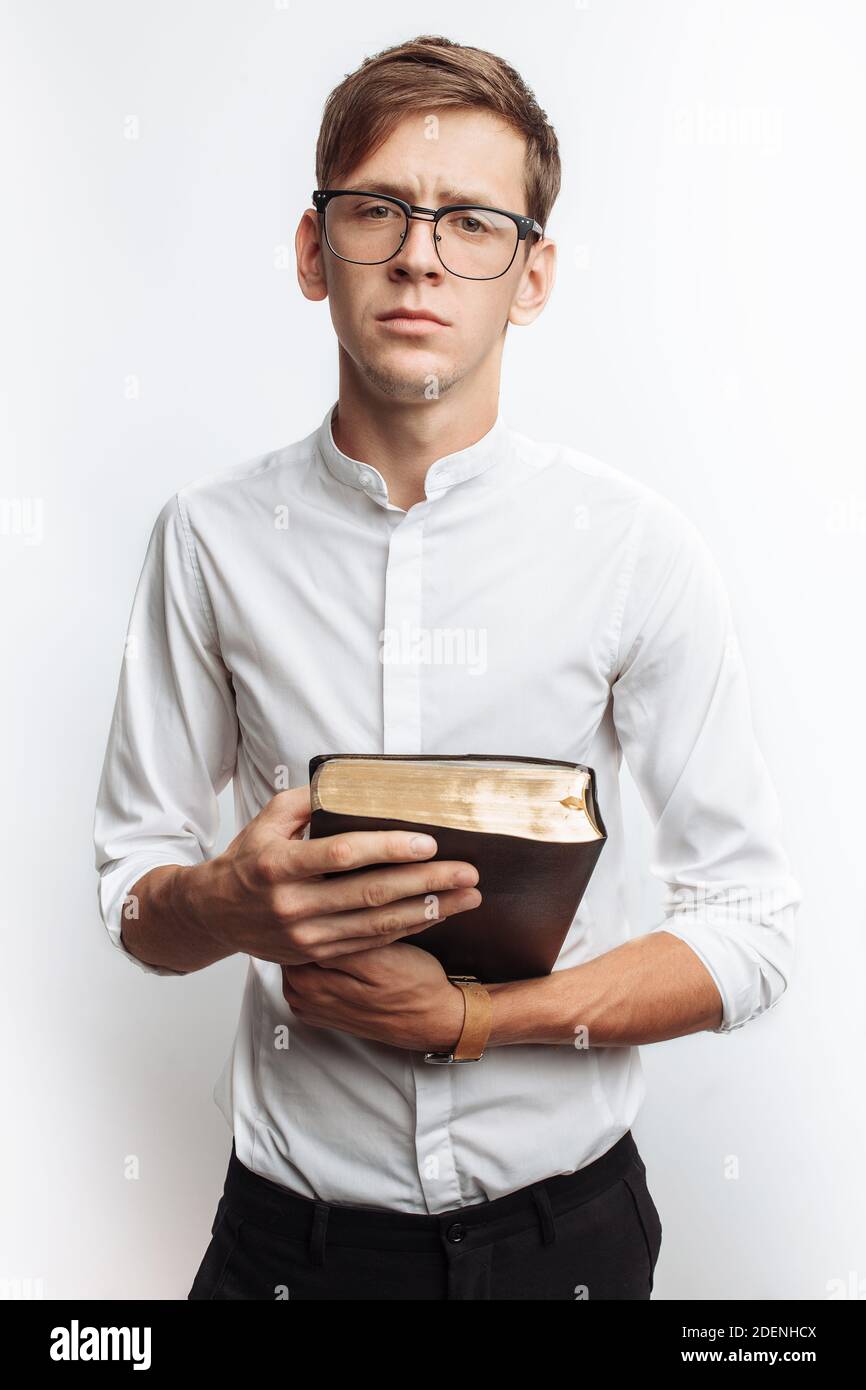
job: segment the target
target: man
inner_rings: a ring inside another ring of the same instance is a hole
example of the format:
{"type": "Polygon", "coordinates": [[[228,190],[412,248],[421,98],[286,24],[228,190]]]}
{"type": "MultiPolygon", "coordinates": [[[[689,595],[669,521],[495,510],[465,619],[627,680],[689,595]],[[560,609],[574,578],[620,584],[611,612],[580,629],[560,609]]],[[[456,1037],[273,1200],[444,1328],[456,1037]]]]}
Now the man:
{"type": "Polygon", "coordinates": [[[495,55],[425,36],[369,59],[330,95],[317,148],[317,191],[296,232],[298,280],[308,300],[328,300],[339,347],[339,399],[307,439],[179,490],[159,514],[143,564],[101,783],[95,823],[101,914],[113,942],[148,972],[183,975],[240,951],[250,960],[238,1034],[215,1096],[235,1135],[224,1191],[190,1298],[649,1299],[662,1227],[630,1129],[645,1094],[637,1045],[707,1030],[727,1034],[775,1006],[789,982],[798,891],[780,841],[778,803],[751,726],[747,683],[719,570],[691,522],[647,486],[569,447],[538,443],[508,427],[498,410],[500,369],[508,324],[529,326],[553,291],[556,247],[543,233],[560,185],[556,135],[518,74],[495,55]],[[485,892],[473,865],[433,860],[436,844],[401,833],[348,833],[310,842],[308,760],[318,752],[530,755],[593,766],[609,838],[551,976],[474,991],[453,982],[411,936],[428,925],[431,893],[442,916],[473,910],[485,892]],[[617,770],[624,752],[655,825],[654,873],[668,886],[664,920],[634,937],[623,912],[624,851],[617,770]],[[238,836],[216,856],[217,795],[233,777],[238,836]],[[458,637],[456,660],[442,659],[442,633],[458,637]]]}

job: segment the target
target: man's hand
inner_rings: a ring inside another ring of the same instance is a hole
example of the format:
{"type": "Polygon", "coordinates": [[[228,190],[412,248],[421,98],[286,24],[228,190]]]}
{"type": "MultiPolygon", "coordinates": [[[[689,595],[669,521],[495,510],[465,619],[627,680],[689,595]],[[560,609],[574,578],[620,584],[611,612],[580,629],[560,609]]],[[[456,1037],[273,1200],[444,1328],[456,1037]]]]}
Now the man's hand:
{"type": "Polygon", "coordinates": [[[408,944],[396,943],[375,951],[364,951],[341,956],[322,965],[283,966],[283,993],[296,1018],[305,1024],[347,1032],[357,1036],[411,1050],[452,1051],[462,1031],[465,1005],[462,991],[449,981],[440,963],[426,951],[408,944]]]}
{"type": "Polygon", "coordinates": [[[123,922],[123,944],[142,961],[184,972],[198,969],[237,952],[282,964],[326,963],[341,955],[378,949],[450,915],[479,905],[478,871],[465,861],[428,861],[436,851],[435,840],[405,831],[353,831],[313,840],[301,838],[311,813],[309,784],[278,793],[217,858],[195,866],[163,866],[152,870],[134,885],[131,896],[138,899],[138,916],[123,922]],[[323,877],[338,870],[337,878],[323,877]]]}

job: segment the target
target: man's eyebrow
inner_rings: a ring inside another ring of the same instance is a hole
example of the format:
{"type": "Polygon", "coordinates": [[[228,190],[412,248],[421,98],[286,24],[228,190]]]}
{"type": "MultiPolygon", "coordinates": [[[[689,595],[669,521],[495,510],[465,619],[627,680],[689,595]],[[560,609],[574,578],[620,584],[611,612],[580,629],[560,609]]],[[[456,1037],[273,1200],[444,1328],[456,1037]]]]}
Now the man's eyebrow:
{"type": "MultiPolygon", "coordinates": [[[[441,188],[438,193],[439,206],[454,203],[465,203],[475,206],[494,207],[498,205],[489,193],[483,193],[476,190],[472,191],[441,188]]],[[[400,198],[406,201],[412,201],[406,195],[405,187],[389,181],[375,179],[372,183],[349,186],[346,191],[355,192],[375,192],[400,198]]]]}

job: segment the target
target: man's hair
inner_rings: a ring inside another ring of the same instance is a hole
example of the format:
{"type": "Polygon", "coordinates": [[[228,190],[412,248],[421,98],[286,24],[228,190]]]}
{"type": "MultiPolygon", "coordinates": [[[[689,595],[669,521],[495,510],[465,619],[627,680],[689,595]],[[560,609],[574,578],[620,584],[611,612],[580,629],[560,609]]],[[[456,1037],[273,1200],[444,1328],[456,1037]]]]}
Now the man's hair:
{"type": "Polygon", "coordinates": [[[527,140],[524,173],[526,212],[545,227],[560,188],[561,168],[557,137],[534,95],[514,68],[494,54],[438,36],[420,36],[367,58],[330,93],[324,108],[316,152],[317,187],[330,188],[382,145],[406,115],[446,107],[484,109],[500,116],[527,140]]]}

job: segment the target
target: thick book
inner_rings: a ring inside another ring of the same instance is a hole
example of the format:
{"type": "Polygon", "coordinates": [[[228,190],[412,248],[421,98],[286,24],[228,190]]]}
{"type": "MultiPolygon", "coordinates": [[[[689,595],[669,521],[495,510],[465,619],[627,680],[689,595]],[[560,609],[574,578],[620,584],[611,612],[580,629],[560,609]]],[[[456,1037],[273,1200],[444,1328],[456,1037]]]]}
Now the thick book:
{"type": "MultiPolygon", "coordinates": [[[[318,838],[355,830],[412,830],[434,835],[438,850],[429,860],[462,860],[477,867],[482,903],[405,938],[435,956],[448,974],[471,974],[493,984],[550,975],[607,837],[598,803],[595,773],[589,766],[554,759],[488,755],[319,754],[310,759],[311,814],[309,837],[318,838]]],[[[369,872],[372,864],[348,873],[369,872]]]]}

